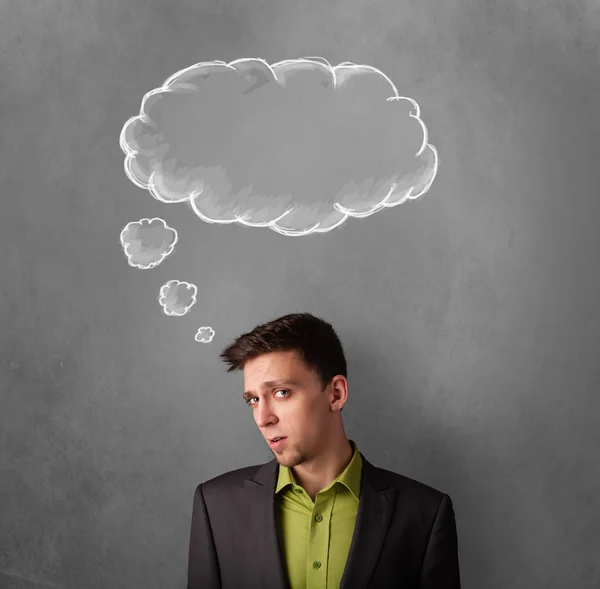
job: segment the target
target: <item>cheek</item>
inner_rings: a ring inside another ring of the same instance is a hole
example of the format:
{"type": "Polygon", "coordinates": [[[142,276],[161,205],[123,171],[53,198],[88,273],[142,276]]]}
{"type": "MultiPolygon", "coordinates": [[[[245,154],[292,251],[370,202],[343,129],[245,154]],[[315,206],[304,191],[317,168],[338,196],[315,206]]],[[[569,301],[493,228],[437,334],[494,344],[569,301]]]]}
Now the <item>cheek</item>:
{"type": "Polygon", "coordinates": [[[299,403],[292,406],[286,407],[286,417],[291,420],[297,423],[303,428],[310,427],[312,423],[319,419],[319,414],[320,412],[318,407],[314,405],[309,405],[305,403],[299,403]]]}
{"type": "Polygon", "coordinates": [[[304,408],[305,415],[307,420],[312,424],[316,425],[321,423],[325,421],[327,414],[327,406],[321,401],[312,403],[309,407],[304,408]]]}

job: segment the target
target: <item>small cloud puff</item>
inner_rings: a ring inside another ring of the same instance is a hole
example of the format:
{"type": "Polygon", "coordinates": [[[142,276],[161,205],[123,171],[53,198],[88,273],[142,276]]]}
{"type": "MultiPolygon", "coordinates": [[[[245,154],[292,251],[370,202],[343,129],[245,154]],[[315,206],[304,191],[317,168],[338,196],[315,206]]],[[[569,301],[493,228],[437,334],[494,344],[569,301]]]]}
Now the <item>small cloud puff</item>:
{"type": "Polygon", "coordinates": [[[196,302],[197,288],[194,284],[177,280],[170,280],[160,288],[160,292],[158,298],[158,302],[163,308],[165,314],[171,316],[184,316],[196,302]]]}
{"type": "Polygon", "coordinates": [[[172,253],[178,240],[178,232],[173,228],[169,227],[163,219],[157,218],[150,219],[144,218],[138,221],[128,223],[123,229],[120,235],[120,241],[130,266],[145,269],[153,268],[161,263],[166,257],[172,253]]]}
{"type": "Polygon", "coordinates": [[[214,337],[215,331],[211,327],[207,326],[201,326],[196,334],[195,339],[197,342],[204,343],[210,343],[214,337]]]}

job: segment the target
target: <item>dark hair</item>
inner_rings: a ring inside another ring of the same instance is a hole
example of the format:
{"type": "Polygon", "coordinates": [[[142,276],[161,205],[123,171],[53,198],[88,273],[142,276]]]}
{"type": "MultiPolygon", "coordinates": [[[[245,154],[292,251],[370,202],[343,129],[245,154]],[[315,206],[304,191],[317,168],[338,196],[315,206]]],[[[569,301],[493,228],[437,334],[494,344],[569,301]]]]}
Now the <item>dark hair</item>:
{"type": "Polygon", "coordinates": [[[229,365],[227,372],[243,370],[245,362],[264,354],[279,351],[296,350],[306,365],[316,371],[320,379],[323,391],[333,377],[340,374],[347,378],[347,366],[342,345],[332,326],[327,322],[308,313],[298,313],[286,315],[256,327],[250,332],[240,336],[220,354],[220,358],[229,365]]]}

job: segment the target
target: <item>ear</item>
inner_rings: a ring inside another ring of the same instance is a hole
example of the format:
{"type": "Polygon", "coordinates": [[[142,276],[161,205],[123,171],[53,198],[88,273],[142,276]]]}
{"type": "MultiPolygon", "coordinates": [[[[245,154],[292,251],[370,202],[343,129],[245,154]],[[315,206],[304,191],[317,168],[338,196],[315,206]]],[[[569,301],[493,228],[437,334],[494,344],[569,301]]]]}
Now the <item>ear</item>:
{"type": "Polygon", "coordinates": [[[330,407],[332,411],[341,411],[347,400],[348,396],[348,386],[347,379],[342,375],[337,375],[332,379],[331,383],[332,399],[331,397],[330,407]]]}

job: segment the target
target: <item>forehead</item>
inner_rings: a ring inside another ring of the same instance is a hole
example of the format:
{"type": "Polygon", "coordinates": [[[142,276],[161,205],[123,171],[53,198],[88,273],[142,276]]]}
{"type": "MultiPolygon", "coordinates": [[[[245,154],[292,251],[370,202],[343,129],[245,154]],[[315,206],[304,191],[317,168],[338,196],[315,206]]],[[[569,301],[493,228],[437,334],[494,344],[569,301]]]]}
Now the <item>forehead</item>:
{"type": "Polygon", "coordinates": [[[302,360],[298,353],[295,351],[277,352],[265,354],[246,362],[244,366],[244,376],[245,388],[254,390],[259,388],[268,381],[278,381],[284,379],[298,383],[313,379],[313,372],[302,360]]]}

